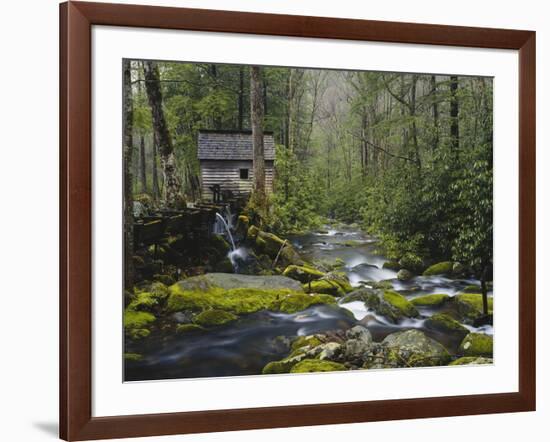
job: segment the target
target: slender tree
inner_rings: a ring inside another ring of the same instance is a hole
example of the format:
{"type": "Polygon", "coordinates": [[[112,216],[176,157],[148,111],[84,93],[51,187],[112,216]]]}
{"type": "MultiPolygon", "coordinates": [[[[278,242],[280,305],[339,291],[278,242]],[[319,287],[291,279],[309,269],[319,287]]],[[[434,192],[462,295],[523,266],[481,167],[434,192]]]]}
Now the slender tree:
{"type": "Polygon", "coordinates": [[[145,81],[148,99],[152,114],[153,128],[156,138],[158,144],[164,179],[163,196],[163,203],[165,207],[174,208],[178,207],[182,200],[180,179],[178,175],[176,159],[172,142],[162,105],[162,96],[158,66],[153,62],[147,60],[144,64],[145,81]]]}
{"type": "Polygon", "coordinates": [[[254,181],[254,188],[255,200],[263,206],[265,206],[266,195],[265,192],[265,168],[264,145],[264,138],[263,123],[264,115],[262,85],[262,75],[261,68],[257,66],[252,66],[251,69],[250,97],[251,105],[251,121],[253,144],[253,159],[254,181]]]}
{"type": "Polygon", "coordinates": [[[458,90],[458,76],[450,76],[450,83],[450,127],[451,149],[454,152],[455,158],[458,158],[459,144],[459,113],[458,90]]]}
{"type": "Polygon", "coordinates": [[[131,70],[131,60],[124,60],[123,65],[124,91],[124,185],[124,227],[125,237],[124,260],[125,274],[124,278],[126,290],[132,290],[134,279],[133,254],[134,247],[133,240],[133,227],[134,223],[133,210],[132,171],[133,137],[133,104],[132,93],[131,70]]]}
{"type": "Polygon", "coordinates": [[[153,198],[156,202],[160,197],[160,190],[158,177],[157,160],[157,152],[158,148],[157,145],[156,136],[153,132],[152,155],[152,188],[153,198]]]}

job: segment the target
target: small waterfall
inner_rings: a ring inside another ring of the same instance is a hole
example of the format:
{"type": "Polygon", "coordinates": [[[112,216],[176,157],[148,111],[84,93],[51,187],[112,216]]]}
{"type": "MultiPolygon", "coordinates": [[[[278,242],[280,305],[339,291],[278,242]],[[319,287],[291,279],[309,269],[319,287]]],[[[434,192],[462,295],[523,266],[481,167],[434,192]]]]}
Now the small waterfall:
{"type": "Polygon", "coordinates": [[[220,220],[223,226],[224,226],[231,243],[232,249],[232,251],[235,251],[236,249],[235,243],[229,227],[229,226],[226,221],[220,213],[216,212],[216,216],[218,220],[220,220]]]}

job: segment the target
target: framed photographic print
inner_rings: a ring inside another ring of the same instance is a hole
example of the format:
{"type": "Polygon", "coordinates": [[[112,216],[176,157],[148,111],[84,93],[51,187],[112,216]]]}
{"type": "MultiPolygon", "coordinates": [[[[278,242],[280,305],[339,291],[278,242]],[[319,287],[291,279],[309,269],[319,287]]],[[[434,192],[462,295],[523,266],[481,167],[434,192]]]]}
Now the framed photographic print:
{"type": "Polygon", "coordinates": [[[535,410],[535,32],[128,5],[70,2],[60,6],[61,271],[60,436],[66,441],[535,410]]]}

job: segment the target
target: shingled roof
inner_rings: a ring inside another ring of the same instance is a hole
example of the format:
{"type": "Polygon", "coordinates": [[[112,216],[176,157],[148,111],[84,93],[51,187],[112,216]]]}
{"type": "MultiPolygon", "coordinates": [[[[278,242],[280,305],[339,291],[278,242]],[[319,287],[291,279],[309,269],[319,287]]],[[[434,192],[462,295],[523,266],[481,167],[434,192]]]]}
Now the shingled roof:
{"type": "MultiPolygon", "coordinates": [[[[253,160],[252,131],[224,131],[200,130],[198,134],[198,160],[253,160]]],[[[272,133],[264,132],[264,154],[265,160],[274,160],[275,156],[274,140],[272,133]]]]}

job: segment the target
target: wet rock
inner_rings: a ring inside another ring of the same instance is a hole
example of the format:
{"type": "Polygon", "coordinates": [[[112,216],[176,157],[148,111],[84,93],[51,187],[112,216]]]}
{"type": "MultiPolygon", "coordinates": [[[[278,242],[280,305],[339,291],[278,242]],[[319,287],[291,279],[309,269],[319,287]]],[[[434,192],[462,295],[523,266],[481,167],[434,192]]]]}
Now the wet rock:
{"type": "Polygon", "coordinates": [[[349,339],[355,339],[363,342],[368,345],[372,344],[373,340],[372,336],[369,330],[362,326],[358,325],[353,327],[346,332],[346,337],[349,339]]]}
{"type": "Polygon", "coordinates": [[[321,360],[334,360],[338,359],[342,351],[342,345],[338,343],[334,342],[328,342],[317,347],[320,348],[320,352],[318,354],[318,358],[321,360]]]}
{"type": "Polygon", "coordinates": [[[425,324],[427,328],[438,331],[445,334],[460,337],[461,339],[465,337],[469,332],[469,330],[457,321],[450,316],[444,313],[440,313],[432,316],[426,320],[425,324]]]}
{"type": "Polygon", "coordinates": [[[385,358],[385,363],[394,364],[399,367],[416,367],[445,365],[450,361],[450,356],[446,349],[436,341],[426,336],[422,331],[412,330],[402,331],[388,335],[382,343],[387,351],[385,358]]]}
{"type": "Polygon", "coordinates": [[[207,290],[213,287],[216,287],[224,289],[243,288],[272,289],[287,289],[295,291],[303,291],[300,283],[288,277],[278,275],[268,276],[245,275],[225,273],[209,273],[207,274],[189,278],[179,281],[177,284],[181,290],[207,290]]]}
{"type": "Polygon", "coordinates": [[[397,274],[397,278],[401,281],[407,281],[411,280],[414,276],[413,273],[406,269],[400,269],[397,274]]]}
{"type": "Polygon", "coordinates": [[[186,334],[194,332],[202,331],[206,330],[203,327],[197,324],[179,324],[176,328],[176,332],[179,334],[186,334]]]}
{"type": "Polygon", "coordinates": [[[392,321],[397,322],[401,319],[407,317],[416,317],[419,315],[418,311],[413,304],[408,301],[405,297],[396,292],[389,290],[387,290],[380,294],[370,295],[366,301],[366,305],[377,313],[386,317],[392,321]]]}
{"type": "Polygon", "coordinates": [[[375,294],[374,290],[367,287],[360,287],[345,295],[341,298],[340,303],[346,303],[355,301],[359,301],[366,302],[371,295],[375,294]]]}

